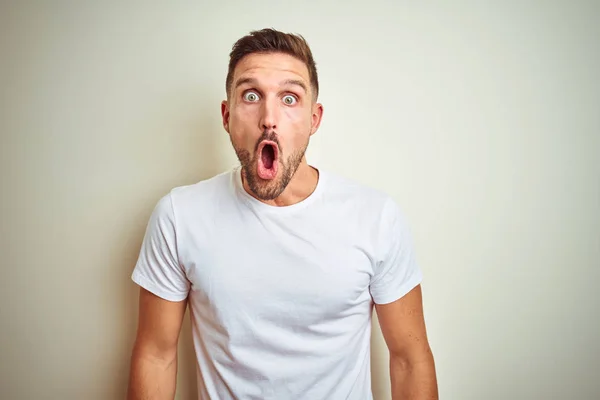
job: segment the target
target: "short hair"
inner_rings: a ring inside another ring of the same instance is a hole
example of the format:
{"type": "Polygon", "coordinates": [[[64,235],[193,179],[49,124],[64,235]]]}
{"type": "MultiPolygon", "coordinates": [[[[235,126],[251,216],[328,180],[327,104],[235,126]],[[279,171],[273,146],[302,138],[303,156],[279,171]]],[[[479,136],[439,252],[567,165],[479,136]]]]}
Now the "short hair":
{"type": "Polygon", "coordinates": [[[314,92],[314,99],[316,100],[319,91],[318,76],[315,62],[310,48],[304,37],[298,34],[285,33],[271,28],[267,28],[262,30],[252,31],[247,35],[239,39],[233,46],[229,56],[229,63],[226,81],[226,93],[229,96],[233,81],[234,70],[237,65],[245,56],[256,53],[268,54],[271,53],[282,53],[290,55],[303,62],[307,67],[311,86],[314,92]]]}

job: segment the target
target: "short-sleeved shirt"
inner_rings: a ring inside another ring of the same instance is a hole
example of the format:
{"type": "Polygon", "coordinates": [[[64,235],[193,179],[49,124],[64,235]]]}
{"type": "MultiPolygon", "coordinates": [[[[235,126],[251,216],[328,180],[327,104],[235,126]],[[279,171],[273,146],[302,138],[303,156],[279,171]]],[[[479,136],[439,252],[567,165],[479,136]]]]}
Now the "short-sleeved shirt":
{"type": "Polygon", "coordinates": [[[421,282],[422,274],[417,264],[407,223],[396,202],[389,195],[321,169],[316,189],[303,201],[289,206],[277,207],[260,202],[245,191],[241,180],[240,167],[194,184],[175,188],[159,200],[151,216],[132,278],[139,285],[158,296],[170,301],[188,300],[197,365],[199,399],[237,399],[371,399],[370,352],[371,321],[373,305],[393,302],[406,294],[421,282]]]}

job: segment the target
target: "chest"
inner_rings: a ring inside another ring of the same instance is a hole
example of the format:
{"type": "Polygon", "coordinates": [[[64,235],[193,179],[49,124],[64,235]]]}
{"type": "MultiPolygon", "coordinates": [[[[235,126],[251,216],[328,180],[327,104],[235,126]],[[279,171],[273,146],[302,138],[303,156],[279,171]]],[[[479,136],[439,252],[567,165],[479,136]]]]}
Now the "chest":
{"type": "Polygon", "coordinates": [[[292,224],[279,221],[262,220],[258,223],[247,221],[236,228],[224,225],[213,230],[210,235],[187,238],[194,243],[183,257],[188,277],[192,285],[192,296],[221,323],[231,325],[245,319],[301,328],[356,315],[358,311],[368,312],[370,302],[369,285],[372,269],[369,245],[356,234],[325,224],[316,225],[310,221],[296,221],[292,224]]]}

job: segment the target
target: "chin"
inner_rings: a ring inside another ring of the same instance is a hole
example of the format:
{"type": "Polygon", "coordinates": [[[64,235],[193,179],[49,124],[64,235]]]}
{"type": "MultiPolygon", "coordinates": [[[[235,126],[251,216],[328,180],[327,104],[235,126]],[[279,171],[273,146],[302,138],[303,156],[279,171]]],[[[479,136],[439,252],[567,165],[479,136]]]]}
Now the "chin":
{"type": "Polygon", "coordinates": [[[263,179],[259,177],[255,166],[253,166],[252,170],[245,173],[248,186],[257,198],[264,201],[273,200],[279,196],[285,189],[287,185],[284,181],[281,170],[279,170],[273,179],[263,179]]]}

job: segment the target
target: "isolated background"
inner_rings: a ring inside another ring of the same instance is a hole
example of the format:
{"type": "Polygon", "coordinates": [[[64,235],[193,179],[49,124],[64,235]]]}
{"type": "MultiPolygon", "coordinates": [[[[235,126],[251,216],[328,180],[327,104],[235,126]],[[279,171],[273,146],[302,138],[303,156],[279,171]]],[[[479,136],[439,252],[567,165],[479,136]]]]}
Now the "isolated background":
{"type": "MultiPolygon", "coordinates": [[[[229,51],[234,41],[251,30],[268,27],[304,34],[312,47],[319,69],[325,113],[323,123],[310,145],[308,162],[387,191],[400,203],[411,224],[425,280],[423,284],[428,332],[436,360],[442,400],[600,399],[599,303],[600,253],[600,3],[571,1],[422,2],[362,1],[333,2],[241,1],[97,2],[93,1],[7,1],[0,2],[1,261],[0,284],[0,399],[123,399],[137,319],[137,289],[130,279],[148,217],[157,200],[173,186],[194,183],[237,164],[219,116],[229,51]]],[[[195,390],[194,357],[187,318],[182,335],[178,399],[193,400],[195,390]]],[[[375,322],[373,341],[373,390],[377,400],[390,399],[386,349],[375,322]]]]}

